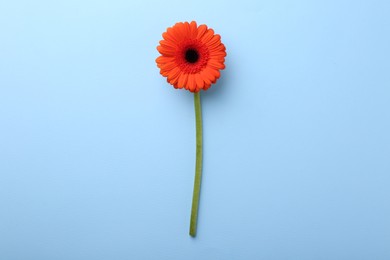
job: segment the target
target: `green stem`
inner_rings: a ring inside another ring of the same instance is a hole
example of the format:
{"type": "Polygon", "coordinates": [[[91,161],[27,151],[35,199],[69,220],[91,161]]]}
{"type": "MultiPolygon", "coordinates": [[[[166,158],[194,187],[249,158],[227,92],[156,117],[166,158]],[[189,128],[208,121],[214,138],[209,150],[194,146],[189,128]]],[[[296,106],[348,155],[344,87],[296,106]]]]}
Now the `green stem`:
{"type": "Polygon", "coordinates": [[[190,236],[195,237],[197,229],[197,223],[199,203],[201,183],[202,169],[202,116],[201,109],[200,92],[196,92],[194,95],[195,117],[196,117],[196,156],[195,175],[193,195],[191,214],[190,227],[190,233],[189,231],[190,236]]]}

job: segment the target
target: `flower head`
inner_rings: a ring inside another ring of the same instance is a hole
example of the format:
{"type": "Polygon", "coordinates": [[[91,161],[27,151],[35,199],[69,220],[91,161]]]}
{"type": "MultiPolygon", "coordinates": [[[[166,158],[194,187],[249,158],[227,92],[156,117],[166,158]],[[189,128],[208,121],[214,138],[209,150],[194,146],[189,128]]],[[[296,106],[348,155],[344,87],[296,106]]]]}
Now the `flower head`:
{"type": "Polygon", "coordinates": [[[211,85],[215,83],[220,76],[220,70],[225,68],[224,64],[226,53],[226,48],[221,42],[221,37],[205,25],[201,25],[197,26],[196,22],[192,21],[191,23],[185,22],[176,23],[173,27],[168,28],[163,34],[163,39],[157,49],[161,55],[156,60],[157,65],[160,69],[160,74],[168,78],[166,80],[176,88],[184,88],[192,92],[198,92],[202,89],[207,90],[211,85]]]}

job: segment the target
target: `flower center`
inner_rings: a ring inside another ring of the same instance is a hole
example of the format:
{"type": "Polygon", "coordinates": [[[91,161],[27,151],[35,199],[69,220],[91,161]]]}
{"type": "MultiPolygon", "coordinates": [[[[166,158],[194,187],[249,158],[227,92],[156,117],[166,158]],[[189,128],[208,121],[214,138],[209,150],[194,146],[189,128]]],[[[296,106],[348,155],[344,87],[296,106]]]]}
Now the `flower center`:
{"type": "Polygon", "coordinates": [[[195,74],[199,72],[207,65],[209,58],[209,52],[208,47],[197,39],[189,39],[182,42],[179,46],[177,51],[175,55],[176,63],[180,68],[181,71],[188,74],[195,74]]]}
{"type": "Polygon", "coordinates": [[[191,48],[187,50],[186,49],[185,56],[185,60],[190,63],[195,63],[197,62],[199,58],[199,54],[197,50],[191,48]]]}

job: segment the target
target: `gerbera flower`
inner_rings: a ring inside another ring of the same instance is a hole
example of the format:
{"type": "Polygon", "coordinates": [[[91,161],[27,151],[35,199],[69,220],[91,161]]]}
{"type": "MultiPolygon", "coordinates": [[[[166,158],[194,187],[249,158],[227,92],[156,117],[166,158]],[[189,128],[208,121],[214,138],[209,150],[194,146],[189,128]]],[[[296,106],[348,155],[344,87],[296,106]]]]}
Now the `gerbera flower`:
{"type": "Polygon", "coordinates": [[[224,62],[226,54],[225,47],[221,42],[221,37],[205,25],[197,26],[196,22],[191,22],[177,23],[172,27],[168,28],[163,34],[163,39],[157,48],[161,55],[156,59],[157,65],[160,69],[160,73],[168,79],[166,80],[176,88],[184,88],[194,93],[194,98],[196,126],[196,148],[195,177],[191,212],[190,229],[190,235],[195,238],[196,234],[202,171],[202,119],[200,95],[200,90],[207,90],[220,76],[220,70],[225,68],[224,62]]]}
{"type": "Polygon", "coordinates": [[[226,54],[225,47],[221,42],[221,37],[205,25],[197,26],[197,22],[193,21],[191,23],[185,22],[176,23],[173,27],[168,28],[162,35],[164,39],[160,41],[160,45],[157,48],[161,55],[156,59],[157,65],[160,69],[160,73],[165,77],[167,77],[167,81],[176,88],[183,88],[193,92],[198,92],[202,89],[207,90],[211,85],[215,83],[220,76],[220,70],[225,68],[224,62],[226,54]]]}

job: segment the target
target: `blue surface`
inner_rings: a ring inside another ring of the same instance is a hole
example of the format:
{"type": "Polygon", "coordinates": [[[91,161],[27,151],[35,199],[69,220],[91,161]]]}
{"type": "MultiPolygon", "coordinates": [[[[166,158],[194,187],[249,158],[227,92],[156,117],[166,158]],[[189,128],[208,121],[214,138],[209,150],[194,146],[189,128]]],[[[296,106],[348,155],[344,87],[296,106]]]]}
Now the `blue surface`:
{"type": "Polygon", "coordinates": [[[309,259],[390,259],[390,6],[389,1],[187,1],[32,1],[0,1],[0,260],[28,259],[47,260],[57,259],[309,259]],[[198,237],[192,240],[188,235],[195,157],[195,125],[192,93],[172,89],[160,75],[154,60],[158,55],[156,47],[163,31],[176,22],[193,19],[207,24],[220,34],[228,52],[226,67],[218,84],[202,94],[204,133],[204,163],[198,237]]]}

